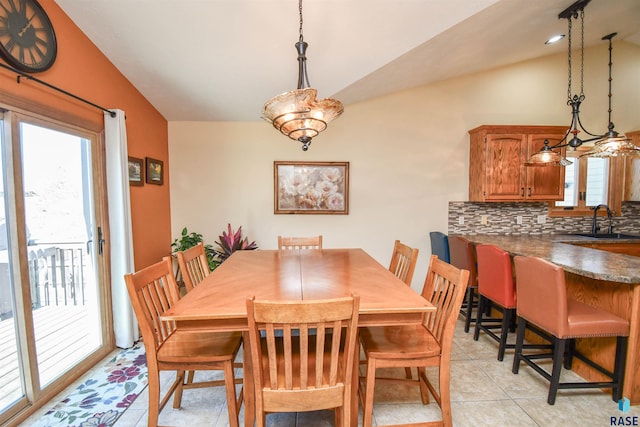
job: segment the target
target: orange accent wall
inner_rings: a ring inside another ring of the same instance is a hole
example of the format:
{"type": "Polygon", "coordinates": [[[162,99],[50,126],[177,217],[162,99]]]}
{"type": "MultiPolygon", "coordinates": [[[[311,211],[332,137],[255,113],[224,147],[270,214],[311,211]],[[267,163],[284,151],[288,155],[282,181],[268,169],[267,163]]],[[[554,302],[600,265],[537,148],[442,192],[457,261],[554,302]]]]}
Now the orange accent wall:
{"type": "MultiPolygon", "coordinates": [[[[117,69],[58,6],[53,0],[38,0],[52,21],[56,35],[58,47],[56,63],[48,70],[33,76],[103,107],[123,110],[126,114],[127,135],[129,155],[140,158],[149,157],[163,161],[165,169],[164,185],[147,185],[131,188],[131,198],[135,260],[136,270],[159,260],[170,252],[171,235],[168,147],[168,129],[166,120],[117,69]]],[[[39,84],[22,79],[22,83],[17,84],[16,75],[5,69],[0,69],[0,94],[16,97],[71,114],[94,125],[94,129],[103,129],[103,112],[39,84]]]]}

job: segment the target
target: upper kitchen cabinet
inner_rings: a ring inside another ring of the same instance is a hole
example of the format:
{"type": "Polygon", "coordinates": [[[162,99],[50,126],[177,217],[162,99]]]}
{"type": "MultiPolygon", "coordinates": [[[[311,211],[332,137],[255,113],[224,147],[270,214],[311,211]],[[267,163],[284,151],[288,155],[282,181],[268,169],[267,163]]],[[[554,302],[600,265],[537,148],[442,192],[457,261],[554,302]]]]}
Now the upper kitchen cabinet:
{"type": "MultiPolygon", "coordinates": [[[[640,157],[627,157],[625,163],[625,177],[623,201],[640,201],[640,157]]],[[[636,146],[640,146],[640,130],[632,132],[626,133],[626,135],[636,146]]]]}
{"type": "Polygon", "coordinates": [[[543,201],[564,200],[564,168],[556,166],[533,167],[525,166],[527,158],[542,148],[546,139],[552,145],[561,140],[568,129],[562,126],[524,126],[502,125],[484,125],[469,131],[470,143],[469,201],[543,201]]]}

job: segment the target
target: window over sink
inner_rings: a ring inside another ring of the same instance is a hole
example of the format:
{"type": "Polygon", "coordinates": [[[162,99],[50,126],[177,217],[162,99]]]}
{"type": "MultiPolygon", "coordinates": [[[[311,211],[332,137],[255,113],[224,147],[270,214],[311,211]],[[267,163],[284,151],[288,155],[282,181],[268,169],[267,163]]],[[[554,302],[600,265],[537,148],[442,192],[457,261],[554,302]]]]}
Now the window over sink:
{"type": "Polygon", "coordinates": [[[592,147],[580,147],[574,150],[568,149],[565,156],[574,163],[565,167],[564,200],[549,203],[549,216],[586,216],[593,215],[593,207],[602,204],[607,204],[615,214],[619,214],[621,197],[619,193],[619,185],[614,184],[622,179],[622,170],[619,165],[616,158],[579,157],[583,152],[587,151],[592,147]]]}

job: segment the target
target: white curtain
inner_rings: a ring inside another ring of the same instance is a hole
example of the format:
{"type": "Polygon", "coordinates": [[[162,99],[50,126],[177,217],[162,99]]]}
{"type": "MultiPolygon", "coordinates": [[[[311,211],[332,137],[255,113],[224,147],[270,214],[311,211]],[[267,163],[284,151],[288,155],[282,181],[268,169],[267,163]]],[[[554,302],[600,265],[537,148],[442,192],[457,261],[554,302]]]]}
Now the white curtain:
{"type": "Polygon", "coordinates": [[[111,262],[111,280],[113,315],[116,346],[123,348],[130,348],[139,338],[138,324],[132,308],[124,279],[125,274],[134,272],[134,260],[131,213],[128,173],[128,156],[125,117],[125,113],[120,110],[111,110],[117,113],[114,118],[106,111],[104,115],[105,122],[106,164],[108,207],[110,230],[109,242],[111,262]]]}

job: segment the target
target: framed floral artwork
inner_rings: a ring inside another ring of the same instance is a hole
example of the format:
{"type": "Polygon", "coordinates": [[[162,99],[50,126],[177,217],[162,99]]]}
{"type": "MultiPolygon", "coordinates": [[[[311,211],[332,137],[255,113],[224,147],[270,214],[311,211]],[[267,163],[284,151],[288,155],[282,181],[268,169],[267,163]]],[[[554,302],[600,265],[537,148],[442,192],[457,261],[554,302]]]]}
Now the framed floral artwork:
{"type": "Polygon", "coordinates": [[[348,214],[349,178],[349,162],[296,162],[274,161],[274,214],[348,214]]]}

